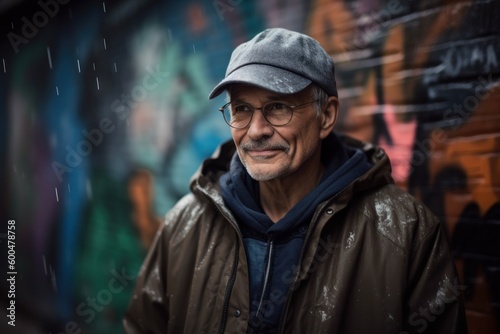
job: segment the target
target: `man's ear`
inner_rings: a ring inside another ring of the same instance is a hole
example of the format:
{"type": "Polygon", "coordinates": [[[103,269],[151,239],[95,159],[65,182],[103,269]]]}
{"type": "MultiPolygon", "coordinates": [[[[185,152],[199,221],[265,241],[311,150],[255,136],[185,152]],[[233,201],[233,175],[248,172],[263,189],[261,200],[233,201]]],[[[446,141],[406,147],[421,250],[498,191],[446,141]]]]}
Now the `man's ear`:
{"type": "Polygon", "coordinates": [[[327,137],[333,130],[334,126],[336,122],[339,108],[339,102],[337,97],[333,96],[328,96],[327,104],[321,115],[321,123],[320,138],[323,139],[327,137]]]}

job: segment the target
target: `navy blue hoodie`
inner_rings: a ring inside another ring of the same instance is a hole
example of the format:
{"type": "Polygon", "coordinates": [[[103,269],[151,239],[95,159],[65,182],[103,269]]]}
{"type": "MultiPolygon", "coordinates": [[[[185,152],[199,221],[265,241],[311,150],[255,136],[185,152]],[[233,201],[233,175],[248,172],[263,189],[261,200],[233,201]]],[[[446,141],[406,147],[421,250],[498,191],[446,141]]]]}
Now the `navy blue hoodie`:
{"type": "Polygon", "coordinates": [[[353,181],[369,170],[371,165],[362,151],[345,146],[333,132],[323,141],[321,158],[326,170],[319,184],[301,200],[281,219],[275,223],[265,214],[260,203],[259,184],[249,176],[236,152],[231,161],[229,171],[220,178],[219,182],[223,199],[235,217],[241,230],[248,263],[250,286],[250,310],[249,333],[272,333],[276,331],[287,293],[296,270],[299,256],[310,221],[318,205],[341,191],[353,181]]]}

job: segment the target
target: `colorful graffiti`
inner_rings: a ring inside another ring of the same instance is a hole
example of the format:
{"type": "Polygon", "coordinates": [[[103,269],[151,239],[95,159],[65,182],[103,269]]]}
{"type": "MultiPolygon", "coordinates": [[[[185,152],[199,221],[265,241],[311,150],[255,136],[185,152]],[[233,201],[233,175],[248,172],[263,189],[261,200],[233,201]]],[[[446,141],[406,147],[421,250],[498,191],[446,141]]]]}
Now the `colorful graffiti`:
{"type": "MultiPolygon", "coordinates": [[[[0,53],[0,130],[4,163],[0,170],[4,191],[0,205],[2,221],[15,220],[18,280],[16,326],[22,332],[37,331],[53,333],[81,331],[92,333],[121,333],[120,324],[137,272],[163,215],[188,189],[188,182],[198,166],[230,134],[216,109],[224,100],[207,101],[211,88],[223,76],[232,48],[267,27],[283,27],[307,33],[319,40],[336,61],[341,110],[337,130],[382,146],[391,157],[395,182],[429,205],[441,220],[449,236],[463,284],[470,333],[497,333],[500,329],[500,297],[498,289],[500,261],[500,209],[500,128],[498,108],[500,97],[500,6],[496,1],[324,0],[256,1],[232,0],[167,2],[154,0],[88,1],[82,4],[67,0],[18,1],[0,6],[2,34],[0,53]]],[[[1,304],[7,306],[6,294],[2,293],[1,304]]],[[[0,243],[5,255],[7,243],[0,243]]]]}

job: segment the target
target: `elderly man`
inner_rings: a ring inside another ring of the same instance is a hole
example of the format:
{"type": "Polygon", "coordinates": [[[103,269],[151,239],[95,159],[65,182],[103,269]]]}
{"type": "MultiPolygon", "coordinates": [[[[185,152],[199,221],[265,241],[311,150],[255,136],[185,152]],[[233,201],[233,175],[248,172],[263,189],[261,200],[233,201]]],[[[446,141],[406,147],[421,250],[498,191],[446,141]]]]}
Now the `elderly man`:
{"type": "Polygon", "coordinates": [[[209,99],[227,91],[228,101],[220,110],[226,123],[231,127],[232,141],[223,144],[212,157],[205,161],[191,181],[191,193],[182,198],[168,214],[143,265],[124,322],[125,333],[464,333],[466,329],[461,289],[444,234],[438,221],[427,208],[393,184],[389,159],[381,149],[333,133],[339,105],[332,59],[317,41],[305,35],[283,29],[267,29],[234,50],[225,77],[212,91],[209,99]]]}

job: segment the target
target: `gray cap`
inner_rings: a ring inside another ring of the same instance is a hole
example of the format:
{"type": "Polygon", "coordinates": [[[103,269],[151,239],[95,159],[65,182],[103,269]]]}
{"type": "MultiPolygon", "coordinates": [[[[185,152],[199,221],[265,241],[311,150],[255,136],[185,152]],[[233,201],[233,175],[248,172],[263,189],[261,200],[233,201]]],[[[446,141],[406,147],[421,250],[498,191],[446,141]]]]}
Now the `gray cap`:
{"type": "Polygon", "coordinates": [[[330,96],[338,96],[334,74],[334,64],[331,57],[315,39],[300,33],[280,28],[274,28],[263,31],[249,41],[239,45],[232,53],[226,72],[226,76],[212,91],[209,95],[209,100],[221,94],[230,84],[241,83],[253,85],[282,94],[293,94],[305,89],[309,84],[314,83],[320,87],[330,96]]]}

